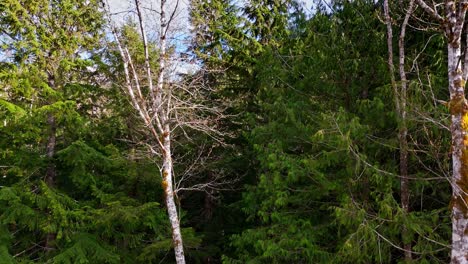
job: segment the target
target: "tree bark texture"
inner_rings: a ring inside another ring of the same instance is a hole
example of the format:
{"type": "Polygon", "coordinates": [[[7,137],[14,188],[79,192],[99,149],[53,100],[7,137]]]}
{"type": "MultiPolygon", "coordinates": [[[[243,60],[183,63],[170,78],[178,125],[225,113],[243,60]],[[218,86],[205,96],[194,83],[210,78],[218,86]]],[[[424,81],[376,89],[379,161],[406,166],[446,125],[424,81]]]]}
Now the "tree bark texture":
{"type": "MultiPolygon", "coordinates": [[[[399,88],[395,79],[395,69],[393,61],[393,37],[392,20],[390,14],[388,0],[384,0],[384,6],[385,20],[387,28],[388,65],[391,77],[391,84],[393,89],[395,104],[395,109],[397,113],[398,121],[399,160],[400,192],[400,203],[405,215],[409,213],[410,195],[408,173],[408,151],[407,128],[407,112],[406,108],[407,102],[407,82],[405,66],[405,44],[406,28],[414,6],[414,0],[411,0],[402,23],[398,41],[399,67],[399,74],[401,83],[399,88]]],[[[408,230],[406,226],[402,226],[402,236],[405,261],[410,262],[412,261],[412,247],[411,242],[404,241],[408,234],[408,230]]]]}
{"type": "MultiPolygon", "coordinates": [[[[448,63],[448,79],[450,96],[449,109],[451,117],[451,123],[450,128],[452,140],[452,177],[450,181],[452,188],[452,199],[451,203],[452,211],[452,231],[451,264],[468,264],[468,157],[468,105],[465,95],[465,79],[468,72],[468,68],[465,62],[468,61],[466,56],[464,61],[461,56],[462,54],[461,38],[465,21],[466,14],[468,7],[468,0],[459,0],[461,1],[448,0],[444,2],[445,18],[439,14],[435,5],[430,6],[423,0],[416,0],[419,6],[435,20],[441,24],[447,39],[448,63]]],[[[468,50],[466,44],[463,48],[466,55],[468,50]]]]}
{"type": "Polygon", "coordinates": [[[177,211],[177,207],[175,203],[174,191],[173,184],[172,156],[171,152],[170,131],[168,127],[166,127],[166,130],[163,135],[164,136],[163,141],[164,148],[163,159],[163,168],[162,173],[163,181],[163,185],[165,193],[165,200],[167,208],[169,218],[172,230],[172,236],[175,255],[176,260],[177,264],[185,264],[185,260],[184,253],[182,237],[178,215],[177,211]]]}
{"type": "MultiPolygon", "coordinates": [[[[405,63],[406,56],[405,53],[405,43],[406,29],[411,15],[413,11],[414,0],[411,0],[406,11],[404,20],[401,26],[400,34],[398,42],[399,50],[399,69],[401,84],[400,93],[396,95],[400,101],[399,126],[399,134],[400,162],[399,166],[400,174],[400,186],[401,206],[405,215],[409,214],[410,200],[410,189],[408,175],[408,157],[407,120],[407,85],[408,81],[406,76],[405,63]]],[[[403,248],[405,249],[405,261],[410,262],[412,261],[412,248],[411,241],[403,241],[403,248]]],[[[408,233],[407,226],[403,226],[402,233],[403,240],[407,237],[408,233]]]]}
{"type": "Polygon", "coordinates": [[[466,65],[462,65],[461,38],[462,31],[465,20],[465,16],[468,5],[468,1],[464,0],[458,5],[453,1],[447,1],[445,6],[448,23],[446,23],[446,34],[448,41],[448,76],[450,97],[449,108],[451,116],[452,154],[452,161],[453,171],[451,183],[453,196],[452,199],[452,240],[451,263],[462,264],[468,264],[468,208],[467,204],[468,200],[468,127],[468,106],[465,96],[465,83],[463,69],[466,65]]]}
{"type": "Polygon", "coordinates": [[[451,182],[453,191],[452,206],[452,248],[451,255],[452,263],[468,263],[468,215],[467,217],[468,208],[467,204],[468,200],[468,135],[468,105],[465,98],[463,76],[461,66],[459,62],[461,54],[460,44],[460,40],[455,40],[448,45],[448,54],[450,102],[449,105],[451,116],[452,154],[452,159],[453,173],[451,182]]]}

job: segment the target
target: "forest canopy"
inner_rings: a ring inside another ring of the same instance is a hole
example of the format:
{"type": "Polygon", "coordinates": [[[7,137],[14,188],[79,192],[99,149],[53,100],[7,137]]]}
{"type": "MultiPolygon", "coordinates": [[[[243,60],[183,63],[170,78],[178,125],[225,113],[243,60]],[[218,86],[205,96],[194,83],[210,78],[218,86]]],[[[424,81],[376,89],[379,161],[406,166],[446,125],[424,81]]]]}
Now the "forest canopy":
{"type": "Polygon", "coordinates": [[[467,0],[451,1],[401,0],[316,0],[305,3],[297,0],[138,0],[126,1],[78,0],[1,0],[0,5],[0,263],[408,263],[468,263],[468,104],[465,94],[468,67],[467,0]]]}

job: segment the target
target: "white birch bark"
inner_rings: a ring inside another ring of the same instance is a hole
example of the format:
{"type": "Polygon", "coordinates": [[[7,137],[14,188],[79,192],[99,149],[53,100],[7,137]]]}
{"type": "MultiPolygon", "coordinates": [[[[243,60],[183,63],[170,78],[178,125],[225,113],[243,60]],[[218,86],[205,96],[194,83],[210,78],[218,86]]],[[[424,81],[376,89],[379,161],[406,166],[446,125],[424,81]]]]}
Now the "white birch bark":
{"type": "Polygon", "coordinates": [[[175,202],[172,164],[171,143],[171,135],[169,127],[167,125],[164,134],[163,143],[164,147],[163,160],[163,168],[162,172],[163,178],[163,185],[165,193],[165,199],[169,218],[172,230],[172,237],[176,261],[176,263],[181,264],[185,263],[182,235],[181,232],[179,219],[175,202]]]}
{"type": "Polygon", "coordinates": [[[451,126],[452,142],[452,159],[453,173],[451,182],[453,191],[452,222],[452,244],[451,259],[452,263],[468,263],[468,224],[467,207],[466,203],[468,198],[466,192],[468,190],[467,181],[468,166],[467,161],[467,148],[465,140],[467,137],[466,124],[463,124],[463,117],[466,116],[467,106],[464,91],[464,83],[460,58],[461,60],[460,38],[452,40],[448,45],[448,61],[449,71],[448,75],[450,95],[451,126]]]}
{"type": "MultiPolygon", "coordinates": [[[[451,0],[445,1],[445,13],[446,17],[442,18],[437,12],[436,7],[432,8],[422,0],[417,0],[418,5],[439,22],[443,24],[447,39],[448,65],[448,77],[450,97],[449,109],[451,116],[452,156],[452,167],[453,169],[451,182],[452,188],[452,234],[451,263],[456,264],[468,264],[468,207],[467,205],[468,197],[467,193],[468,189],[468,122],[468,105],[465,96],[465,82],[464,78],[467,65],[463,65],[464,61],[461,57],[462,53],[461,40],[461,35],[465,21],[465,17],[468,6],[468,0],[457,1],[451,0]]],[[[467,47],[464,47],[466,53],[467,47]]]]}
{"type": "Polygon", "coordinates": [[[467,136],[467,129],[466,124],[463,124],[463,118],[466,114],[468,109],[464,90],[465,82],[463,79],[463,75],[461,59],[461,34],[465,18],[466,10],[466,1],[457,7],[455,1],[446,1],[446,9],[447,17],[449,22],[447,26],[446,32],[448,39],[448,74],[450,97],[451,126],[452,142],[452,163],[453,167],[452,184],[453,191],[452,224],[452,240],[451,263],[463,264],[468,263],[468,232],[467,199],[467,183],[468,171],[467,148],[465,140],[467,136]]]}
{"type": "MultiPolygon", "coordinates": [[[[153,104],[153,108],[156,109],[156,114],[155,118],[158,124],[163,124],[164,128],[164,131],[162,135],[163,141],[163,186],[165,189],[165,195],[166,203],[169,219],[171,224],[172,232],[173,245],[177,264],[185,264],[185,260],[182,237],[177,209],[175,202],[174,193],[171,144],[171,128],[169,122],[169,113],[171,108],[170,101],[171,95],[167,96],[167,101],[165,105],[162,104],[162,94],[164,86],[164,76],[166,68],[166,39],[167,27],[168,27],[165,14],[165,8],[166,0],[161,0],[160,21],[160,36],[159,40],[160,44],[159,72],[155,94],[155,98],[153,104]]],[[[149,53],[145,52],[145,60],[147,64],[149,79],[151,78],[150,68],[148,54],[149,53]]],[[[143,25],[140,18],[140,23],[142,30],[142,34],[144,34],[143,25]]],[[[146,48],[146,37],[144,37],[146,48]]],[[[152,85],[149,90],[153,90],[152,85]]]]}
{"type": "MultiPolygon", "coordinates": [[[[167,55],[166,52],[166,37],[168,26],[166,19],[165,6],[167,0],[161,0],[160,11],[159,60],[159,72],[156,85],[153,85],[153,79],[150,62],[148,43],[140,4],[140,0],[135,0],[135,5],[144,47],[145,65],[144,63],[145,76],[150,93],[150,97],[145,97],[141,90],[140,83],[141,79],[132,60],[131,55],[125,47],[121,43],[115,27],[111,27],[123,62],[125,78],[125,89],[131,100],[132,105],[139,115],[148,130],[149,134],[153,141],[157,143],[162,157],[162,168],[161,172],[163,189],[165,193],[165,201],[172,232],[172,238],[176,262],[178,264],[185,264],[184,250],[179,218],[175,201],[174,180],[173,165],[171,147],[171,133],[172,129],[169,114],[171,110],[171,94],[169,90],[163,98],[167,55]]],[[[112,26],[112,22],[109,17],[109,22],[112,26]]]]}
{"type": "MultiPolygon", "coordinates": [[[[164,77],[166,65],[166,37],[167,29],[165,13],[165,6],[166,0],[161,0],[161,4],[160,25],[160,39],[159,37],[160,45],[159,70],[158,81],[157,79],[156,96],[155,104],[153,107],[158,110],[162,108],[162,92],[164,81],[164,77]]],[[[165,116],[167,115],[162,115],[165,116]]]]}

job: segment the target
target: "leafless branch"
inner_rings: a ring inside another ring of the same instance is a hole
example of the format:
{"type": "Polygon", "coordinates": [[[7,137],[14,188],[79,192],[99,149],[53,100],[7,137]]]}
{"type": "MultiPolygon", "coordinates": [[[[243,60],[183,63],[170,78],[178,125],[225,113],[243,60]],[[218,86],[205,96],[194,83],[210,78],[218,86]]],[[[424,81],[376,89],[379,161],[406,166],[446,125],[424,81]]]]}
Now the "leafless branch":
{"type": "Polygon", "coordinates": [[[435,8],[432,8],[423,1],[425,0],[416,0],[416,1],[421,8],[423,8],[424,11],[431,16],[437,21],[440,23],[444,23],[444,18],[438,14],[436,6],[433,7],[435,8]]]}

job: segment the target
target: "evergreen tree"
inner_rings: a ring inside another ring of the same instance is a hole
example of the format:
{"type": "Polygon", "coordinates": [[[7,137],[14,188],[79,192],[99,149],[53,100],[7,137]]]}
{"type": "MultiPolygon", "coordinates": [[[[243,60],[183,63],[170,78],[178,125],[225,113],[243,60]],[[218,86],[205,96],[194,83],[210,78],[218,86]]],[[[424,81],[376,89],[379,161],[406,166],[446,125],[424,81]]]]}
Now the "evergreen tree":
{"type": "Polygon", "coordinates": [[[464,101],[462,89],[466,73],[460,47],[464,47],[464,1],[428,6],[424,0],[414,0],[420,8],[399,9],[397,5],[410,5],[413,0],[395,2],[365,0],[320,2],[308,14],[297,0],[250,0],[246,1],[192,0],[189,9],[193,35],[185,53],[167,38],[177,13],[165,12],[172,2],[158,1],[159,28],[155,38],[146,31],[144,15],[156,11],[143,1],[135,1],[137,18],[117,28],[103,19],[100,1],[86,0],[3,0],[0,4],[0,263],[174,263],[171,252],[176,253],[177,262],[204,263],[447,263],[452,249],[452,262],[463,262],[463,202],[463,172],[463,148],[459,131],[463,131],[464,101]],[[188,57],[197,66],[193,74],[170,75],[168,63],[188,57]],[[445,16],[458,20],[442,22],[447,38],[429,28],[424,19],[443,20],[445,16]],[[387,64],[397,59],[392,47],[399,46],[399,75],[387,64]],[[106,25],[114,29],[115,38],[110,41],[106,25]],[[454,177],[450,177],[452,155],[455,162],[454,177]],[[449,64],[444,63],[449,46],[449,64]],[[407,24],[405,32],[398,26],[407,24]]]}
{"type": "Polygon", "coordinates": [[[3,1],[0,5],[3,44],[1,48],[2,59],[1,78],[2,90],[0,102],[2,117],[1,157],[2,173],[0,196],[1,226],[4,231],[2,241],[2,260],[65,263],[133,263],[137,257],[149,263],[169,249],[165,245],[168,238],[168,225],[165,214],[156,201],[161,201],[162,197],[148,190],[149,186],[159,186],[161,182],[147,177],[154,169],[148,167],[148,160],[130,161],[126,159],[128,148],[118,140],[127,139],[129,130],[126,112],[121,108],[123,99],[115,95],[115,88],[104,90],[97,81],[102,81],[102,72],[95,72],[96,64],[105,65],[94,56],[100,43],[102,21],[98,1],[3,1]],[[151,248],[153,254],[148,254],[146,247],[151,248]]]}

